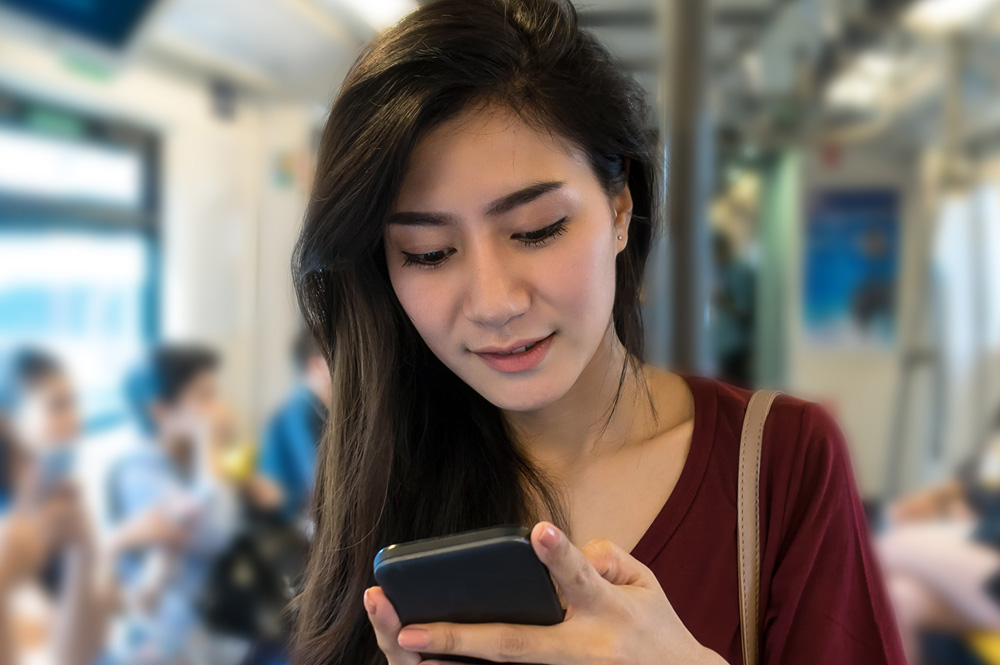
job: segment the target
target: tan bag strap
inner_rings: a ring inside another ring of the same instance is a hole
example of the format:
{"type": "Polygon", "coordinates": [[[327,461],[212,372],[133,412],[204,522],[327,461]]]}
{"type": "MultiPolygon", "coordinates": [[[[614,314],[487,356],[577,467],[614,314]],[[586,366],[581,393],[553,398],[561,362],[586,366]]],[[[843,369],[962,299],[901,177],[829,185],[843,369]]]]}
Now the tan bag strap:
{"type": "Polygon", "coordinates": [[[769,411],[774,400],[780,392],[775,391],[757,391],[752,395],[747,407],[741,435],[739,467],[738,502],[738,553],[743,665],[755,665],[758,661],[758,598],[760,582],[760,539],[759,494],[761,450],[764,426],[769,411]]]}

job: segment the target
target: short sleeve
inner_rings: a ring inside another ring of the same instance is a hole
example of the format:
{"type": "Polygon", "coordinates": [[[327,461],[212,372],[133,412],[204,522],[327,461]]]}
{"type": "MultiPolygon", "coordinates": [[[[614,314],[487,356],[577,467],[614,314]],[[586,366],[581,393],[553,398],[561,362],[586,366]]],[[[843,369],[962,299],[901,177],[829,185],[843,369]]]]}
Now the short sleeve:
{"type": "Polygon", "coordinates": [[[126,520],[147,510],[161,502],[165,497],[169,496],[175,482],[165,461],[144,451],[122,459],[114,469],[112,479],[117,505],[117,521],[126,520]]]}
{"type": "Polygon", "coordinates": [[[796,420],[789,412],[798,411],[799,433],[794,438],[792,425],[784,437],[776,436],[766,443],[786,460],[772,463],[771,494],[767,499],[770,513],[777,516],[766,533],[778,542],[765,544],[770,577],[761,580],[769,585],[765,607],[761,608],[762,654],[764,664],[784,663],[906,665],[898,630],[880,568],[871,546],[865,514],[855,483],[848,450],[842,433],[828,413],[817,405],[796,400],[794,405],[784,405],[789,426],[796,420]]]}
{"type": "Polygon", "coordinates": [[[283,447],[281,443],[281,423],[280,414],[276,414],[269,422],[263,433],[257,467],[259,472],[280,485],[284,485],[288,475],[287,464],[283,454],[283,447]]]}
{"type": "Polygon", "coordinates": [[[282,502],[281,513],[287,518],[293,517],[300,489],[293,476],[288,457],[289,440],[286,434],[285,417],[284,412],[279,412],[270,422],[263,436],[258,465],[259,472],[280,487],[282,491],[282,502]]]}

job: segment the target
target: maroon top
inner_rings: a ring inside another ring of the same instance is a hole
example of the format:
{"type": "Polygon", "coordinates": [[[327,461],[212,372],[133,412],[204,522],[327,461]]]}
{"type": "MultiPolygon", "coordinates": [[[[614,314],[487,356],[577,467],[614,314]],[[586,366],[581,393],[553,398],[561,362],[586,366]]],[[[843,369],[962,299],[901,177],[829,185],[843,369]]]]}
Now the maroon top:
{"type": "MultiPolygon", "coordinates": [[[[879,566],[870,545],[867,526],[843,435],[830,416],[818,405],[782,395],[776,399],[765,425],[760,479],[761,577],[759,605],[761,665],[796,663],[853,665],[906,664],[897,627],[879,566]]],[[[751,393],[713,380],[687,376],[695,405],[694,432],[689,454],[674,491],[631,554],[653,571],[673,606],[694,637],[733,664],[742,664],[736,535],[738,452],[743,416],[751,393]]]]}

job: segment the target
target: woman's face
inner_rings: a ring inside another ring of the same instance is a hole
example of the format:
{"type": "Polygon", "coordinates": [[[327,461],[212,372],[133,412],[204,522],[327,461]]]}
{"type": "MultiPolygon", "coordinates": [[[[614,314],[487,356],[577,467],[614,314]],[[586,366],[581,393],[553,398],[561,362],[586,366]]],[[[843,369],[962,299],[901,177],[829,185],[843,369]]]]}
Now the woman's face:
{"type": "Polygon", "coordinates": [[[80,422],[75,393],[68,377],[60,373],[55,373],[40,379],[28,388],[15,416],[15,421],[18,437],[34,451],[43,452],[74,443],[79,434],[80,422]]]}
{"type": "Polygon", "coordinates": [[[510,113],[493,108],[472,110],[435,129],[418,145],[385,228],[385,249],[390,279],[401,304],[428,347],[453,372],[492,403],[505,410],[531,411],[553,403],[568,392],[603,345],[613,342],[612,312],[615,288],[615,257],[626,245],[632,201],[627,187],[610,198],[596,177],[584,153],[545,132],[538,131],[510,113]]]}

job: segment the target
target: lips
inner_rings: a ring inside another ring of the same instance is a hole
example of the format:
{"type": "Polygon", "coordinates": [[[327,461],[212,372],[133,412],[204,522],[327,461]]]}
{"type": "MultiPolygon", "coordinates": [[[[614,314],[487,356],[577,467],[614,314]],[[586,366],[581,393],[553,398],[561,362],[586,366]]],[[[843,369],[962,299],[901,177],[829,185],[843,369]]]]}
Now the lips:
{"type": "Polygon", "coordinates": [[[524,352],[530,348],[534,347],[535,343],[520,347],[517,349],[508,353],[498,353],[495,355],[507,355],[524,352]]]}
{"type": "Polygon", "coordinates": [[[523,340],[510,347],[504,348],[494,347],[474,352],[489,367],[496,371],[507,374],[527,371],[538,366],[546,356],[555,332],[545,337],[534,340],[523,340]]]}
{"type": "Polygon", "coordinates": [[[526,349],[551,336],[551,334],[544,337],[535,338],[531,339],[521,340],[507,347],[486,347],[476,350],[472,352],[479,354],[502,355],[506,355],[525,351],[526,349]]]}

